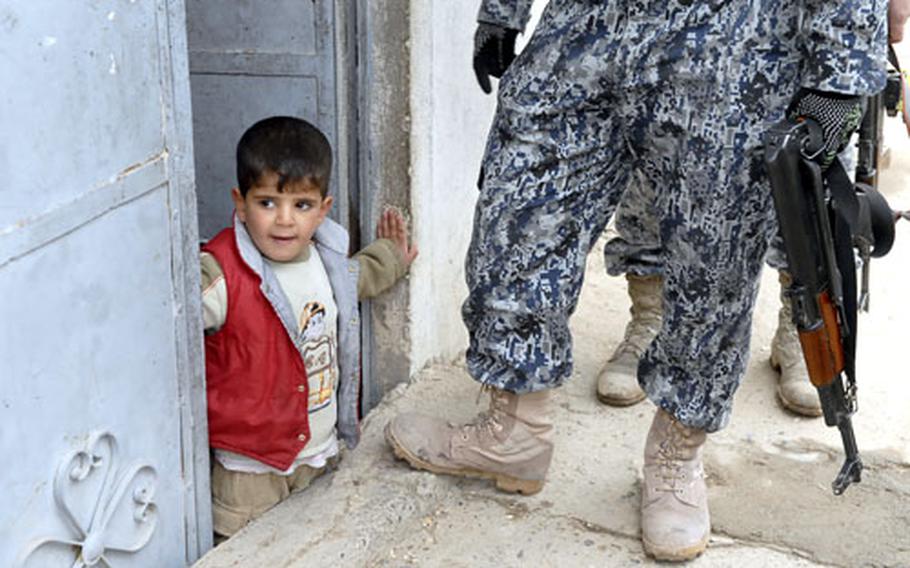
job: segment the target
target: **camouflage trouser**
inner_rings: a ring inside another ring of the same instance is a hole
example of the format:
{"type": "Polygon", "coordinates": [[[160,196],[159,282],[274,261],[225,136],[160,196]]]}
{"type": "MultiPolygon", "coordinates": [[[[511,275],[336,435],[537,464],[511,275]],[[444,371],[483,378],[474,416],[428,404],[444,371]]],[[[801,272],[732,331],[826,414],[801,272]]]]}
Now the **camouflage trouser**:
{"type": "MultiPolygon", "coordinates": [[[[639,276],[661,275],[663,271],[661,263],[661,249],[657,213],[654,209],[655,190],[644,178],[633,179],[624,193],[614,216],[612,228],[608,230],[608,239],[604,247],[604,257],[607,273],[613,276],[617,276],[627,273],[639,276]]],[[[771,267],[778,270],[787,270],[787,260],[781,237],[777,234],[772,240],[765,261],[771,267]]],[[[839,158],[846,171],[852,174],[856,164],[856,148],[852,144],[840,153],[839,158]]]]}
{"type": "Polygon", "coordinates": [[[799,16],[782,0],[772,25],[749,10],[749,2],[699,3],[576,2],[551,0],[531,40],[500,82],[498,104],[483,162],[482,180],[466,267],[469,294],[462,311],[471,338],[467,358],[470,373],[480,382],[518,393],[556,387],[572,374],[572,352],[568,320],[576,306],[588,252],[604,229],[630,179],[639,171],[654,189],[653,206],[662,248],[655,253],[665,275],[663,326],[640,363],[640,379],[650,399],[688,425],[714,431],[727,423],[734,393],[747,365],[752,311],[762,259],[774,229],[773,208],[761,158],[760,135],[779,116],[795,90],[798,64],[796,48],[789,44],[799,16]]]}
{"type": "MultiPolygon", "coordinates": [[[[604,246],[604,260],[607,273],[614,277],[627,273],[639,276],[649,276],[662,275],[663,271],[658,219],[654,207],[654,189],[645,181],[638,181],[630,184],[624,193],[615,214],[612,227],[607,231],[608,239],[604,246]]],[[[783,248],[783,243],[779,236],[775,236],[771,242],[765,260],[770,267],[783,271],[787,267],[786,254],[783,248]]]]}
{"type": "Polygon", "coordinates": [[[608,239],[604,247],[604,257],[606,270],[612,277],[628,273],[638,276],[663,275],[658,216],[654,208],[655,189],[642,176],[637,176],[623,193],[621,201],[615,213],[612,225],[607,231],[608,239]]]}

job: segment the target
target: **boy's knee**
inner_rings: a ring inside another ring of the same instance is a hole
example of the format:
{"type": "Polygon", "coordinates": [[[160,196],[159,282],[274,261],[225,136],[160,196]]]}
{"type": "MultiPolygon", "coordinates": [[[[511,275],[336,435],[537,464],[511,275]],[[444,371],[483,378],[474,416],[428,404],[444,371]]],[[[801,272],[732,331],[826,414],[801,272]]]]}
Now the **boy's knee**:
{"type": "Polygon", "coordinates": [[[308,465],[302,465],[297,468],[292,475],[287,478],[289,489],[291,493],[296,493],[305,489],[316,479],[325,473],[336,469],[342,457],[341,452],[337,455],[333,456],[321,467],[312,467],[308,465]]]}
{"type": "Polygon", "coordinates": [[[326,471],[326,466],[316,468],[305,465],[300,465],[288,479],[288,485],[291,493],[297,493],[307,488],[312,482],[326,471]]]}
{"type": "Polygon", "coordinates": [[[211,478],[213,525],[215,533],[224,536],[231,536],[252,520],[284,500],[291,493],[286,480],[281,476],[270,474],[255,474],[227,470],[220,463],[214,461],[211,478]]]}

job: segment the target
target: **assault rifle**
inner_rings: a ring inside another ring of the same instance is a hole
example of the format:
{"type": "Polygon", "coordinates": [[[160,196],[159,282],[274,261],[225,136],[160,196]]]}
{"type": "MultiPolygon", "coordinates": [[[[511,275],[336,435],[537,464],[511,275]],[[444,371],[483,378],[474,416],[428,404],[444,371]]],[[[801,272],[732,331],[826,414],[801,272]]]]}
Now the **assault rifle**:
{"type": "Polygon", "coordinates": [[[858,179],[868,183],[852,183],[838,160],[823,173],[815,159],[823,147],[823,136],[820,126],[812,120],[780,121],[765,134],[765,159],[781,233],[787,254],[792,283],[787,291],[810,379],[818,392],[826,425],[839,428],[846,456],[844,463],[832,484],[834,494],[841,495],[851,483],[861,481],[862,466],[850,418],[857,409],[855,363],[857,296],[855,247],[862,261],[863,275],[861,305],[868,307],[869,259],[885,255],[893,244],[895,215],[875,188],[881,135],[882,97],[871,97],[860,133],[858,179]]]}

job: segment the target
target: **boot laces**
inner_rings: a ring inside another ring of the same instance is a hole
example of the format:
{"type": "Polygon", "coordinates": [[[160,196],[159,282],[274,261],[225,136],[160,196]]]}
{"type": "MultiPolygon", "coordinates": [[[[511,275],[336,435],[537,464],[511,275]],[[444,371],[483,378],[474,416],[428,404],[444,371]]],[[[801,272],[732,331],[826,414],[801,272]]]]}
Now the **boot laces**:
{"type": "Polygon", "coordinates": [[[487,385],[482,385],[478,393],[476,403],[479,404],[483,393],[489,391],[491,398],[491,409],[481,412],[471,421],[463,425],[459,428],[459,432],[463,440],[466,441],[473,437],[480,439],[496,439],[498,434],[503,430],[503,426],[498,417],[500,407],[504,402],[504,398],[501,392],[487,385]]]}
{"type": "Polygon", "coordinates": [[[476,416],[474,420],[461,426],[459,430],[461,436],[464,441],[468,441],[473,437],[480,439],[497,439],[497,433],[502,431],[503,427],[492,412],[488,411],[483,411],[476,416]]]}
{"type": "Polygon", "coordinates": [[[668,492],[676,494],[682,492],[681,482],[685,480],[686,473],[683,467],[683,460],[681,455],[680,448],[684,438],[684,434],[672,424],[667,425],[667,434],[660,444],[658,451],[658,468],[657,477],[663,482],[662,486],[656,488],[657,491],[668,492]]]}

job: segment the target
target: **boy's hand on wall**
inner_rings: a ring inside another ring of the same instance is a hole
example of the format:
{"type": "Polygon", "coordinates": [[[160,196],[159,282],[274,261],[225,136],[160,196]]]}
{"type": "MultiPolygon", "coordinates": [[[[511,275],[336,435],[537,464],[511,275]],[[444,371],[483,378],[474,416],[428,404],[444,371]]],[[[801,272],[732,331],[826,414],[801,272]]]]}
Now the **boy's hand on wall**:
{"type": "Polygon", "coordinates": [[[408,233],[406,224],[402,215],[397,209],[389,208],[384,211],[381,216],[377,228],[377,237],[391,240],[397,248],[400,257],[405,267],[409,266],[417,256],[419,252],[417,246],[413,243],[409,243],[408,233]]]}

